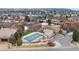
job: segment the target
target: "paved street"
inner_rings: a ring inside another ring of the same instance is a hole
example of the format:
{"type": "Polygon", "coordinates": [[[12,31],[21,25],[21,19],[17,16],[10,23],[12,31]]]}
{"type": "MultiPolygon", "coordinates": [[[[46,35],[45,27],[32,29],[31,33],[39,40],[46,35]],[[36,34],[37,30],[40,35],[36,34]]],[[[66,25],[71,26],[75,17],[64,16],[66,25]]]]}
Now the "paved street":
{"type": "Polygon", "coordinates": [[[24,51],[79,51],[79,48],[50,48],[46,49],[38,49],[26,50],[24,51]]]}
{"type": "Polygon", "coordinates": [[[72,36],[67,34],[65,36],[60,34],[56,34],[58,35],[55,35],[54,39],[52,39],[58,42],[63,46],[61,47],[69,47],[70,45],[70,41],[71,43],[72,36]]]}
{"type": "Polygon", "coordinates": [[[70,47],[64,48],[65,47],[62,47],[58,48],[35,48],[29,49],[25,48],[21,49],[23,48],[19,49],[10,49],[0,50],[3,51],[79,51],[79,48],[74,48],[70,47]]]}

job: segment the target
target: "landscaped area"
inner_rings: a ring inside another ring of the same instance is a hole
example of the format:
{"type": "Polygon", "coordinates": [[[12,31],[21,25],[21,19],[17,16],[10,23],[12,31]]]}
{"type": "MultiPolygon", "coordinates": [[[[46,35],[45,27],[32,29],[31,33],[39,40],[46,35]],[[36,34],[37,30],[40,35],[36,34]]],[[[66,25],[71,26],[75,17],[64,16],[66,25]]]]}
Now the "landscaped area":
{"type": "Polygon", "coordinates": [[[27,35],[33,32],[23,32],[23,36],[27,35]]]}

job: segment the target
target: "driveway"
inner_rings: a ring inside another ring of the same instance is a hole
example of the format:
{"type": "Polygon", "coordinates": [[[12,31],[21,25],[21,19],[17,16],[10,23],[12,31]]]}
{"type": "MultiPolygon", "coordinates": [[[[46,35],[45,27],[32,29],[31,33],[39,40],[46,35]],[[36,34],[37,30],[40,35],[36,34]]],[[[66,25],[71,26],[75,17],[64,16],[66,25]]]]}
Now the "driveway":
{"type": "Polygon", "coordinates": [[[60,34],[57,34],[57,36],[56,34],[52,40],[53,41],[54,40],[58,42],[63,46],[60,47],[69,47],[70,46],[71,47],[70,43],[72,38],[72,35],[70,35],[66,34],[65,36],[60,34]]]}

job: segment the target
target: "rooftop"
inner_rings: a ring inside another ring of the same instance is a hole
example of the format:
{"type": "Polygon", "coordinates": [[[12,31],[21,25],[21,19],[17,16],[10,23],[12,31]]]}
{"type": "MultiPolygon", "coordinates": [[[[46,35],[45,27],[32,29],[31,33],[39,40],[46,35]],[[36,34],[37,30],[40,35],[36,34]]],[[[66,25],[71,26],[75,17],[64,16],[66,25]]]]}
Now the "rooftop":
{"type": "Polygon", "coordinates": [[[16,29],[6,28],[4,28],[0,30],[0,38],[3,39],[8,39],[10,36],[16,32],[16,29]]]}

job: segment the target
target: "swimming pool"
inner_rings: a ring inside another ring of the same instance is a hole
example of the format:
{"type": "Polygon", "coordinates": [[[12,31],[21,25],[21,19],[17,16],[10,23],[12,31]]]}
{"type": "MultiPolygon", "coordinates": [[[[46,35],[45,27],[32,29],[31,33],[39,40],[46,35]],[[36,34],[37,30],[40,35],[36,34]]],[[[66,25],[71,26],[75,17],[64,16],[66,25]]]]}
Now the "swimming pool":
{"type": "Polygon", "coordinates": [[[35,42],[39,41],[39,39],[43,38],[43,33],[38,32],[34,32],[32,33],[27,35],[23,37],[23,42],[35,42]]]}

